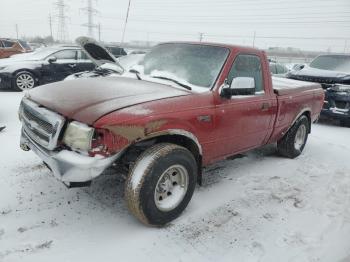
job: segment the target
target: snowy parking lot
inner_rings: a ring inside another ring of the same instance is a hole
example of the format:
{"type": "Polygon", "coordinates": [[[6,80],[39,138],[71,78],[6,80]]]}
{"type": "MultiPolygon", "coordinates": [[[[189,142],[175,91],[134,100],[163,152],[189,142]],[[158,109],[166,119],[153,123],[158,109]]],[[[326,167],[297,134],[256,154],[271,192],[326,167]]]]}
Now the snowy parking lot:
{"type": "Polygon", "coordinates": [[[315,124],[303,154],[294,160],[282,158],[277,155],[273,144],[206,168],[203,186],[197,188],[192,200],[182,216],[163,228],[153,228],[142,225],[129,213],[123,199],[123,180],[120,176],[108,174],[101,176],[88,188],[67,189],[63,184],[55,179],[34,153],[20,151],[19,144],[20,125],[16,111],[23,93],[0,92],[0,125],[8,126],[0,135],[0,261],[208,261],[280,261],[303,262],[310,261],[345,262],[350,260],[350,129],[327,123],[315,124]]]}

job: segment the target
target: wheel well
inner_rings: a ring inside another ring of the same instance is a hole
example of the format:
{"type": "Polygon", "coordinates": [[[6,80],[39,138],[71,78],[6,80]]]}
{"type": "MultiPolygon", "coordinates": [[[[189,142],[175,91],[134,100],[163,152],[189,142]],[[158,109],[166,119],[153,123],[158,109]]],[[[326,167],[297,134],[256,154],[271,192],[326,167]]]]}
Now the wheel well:
{"type": "Polygon", "coordinates": [[[170,143],[185,147],[187,149],[193,154],[197,163],[198,171],[198,182],[201,186],[202,180],[202,156],[199,148],[196,142],[190,138],[182,135],[173,134],[171,135],[167,134],[141,141],[132,145],[127,149],[122,158],[129,162],[134,162],[138,156],[142,152],[147,148],[155,144],[160,143],[170,143]]]}
{"type": "Polygon", "coordinates": [[[14,78],[19,72],[28,72],[34,75],[34,77],[38,78],[39,77],[37,73],[30,69],[21,69],[17,70],[12,74],[14,78]]]}

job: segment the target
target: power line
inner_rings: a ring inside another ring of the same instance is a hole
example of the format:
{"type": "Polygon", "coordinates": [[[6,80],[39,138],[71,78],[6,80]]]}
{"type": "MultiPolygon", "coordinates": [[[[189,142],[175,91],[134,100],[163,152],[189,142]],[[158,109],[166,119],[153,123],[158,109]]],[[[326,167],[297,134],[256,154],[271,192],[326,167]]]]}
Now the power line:
{"type": "Polygon", "coordinates": [[[202,42],[204,34],[205,33],[200,32],[199,35],[199,42],[202,42]]]}
{"type": "Polygon", "coordinates": [[[85,24],[82,25],[85,26],[88,28],[88,36],[90,37],[94,37],[94,29],[99,27],[98,26],[98,25],[94,23],[94,17],[98,12],[94,7],[93,9],[93,4],[92,0],[87,0],[87,7],[83,8],[82,10],[87,13],[87,18],[88,22],[85,24]]]}
{"type": "Polygon", "coordinates": [[[65,14],[66,8],[67,10],[67,6],[64,2],[64,0],[56,0],[58,1],[54,3],[57,8],[58,8],[58,14],[54,17],[58,18],[58,22],[57,39],[62,42],[66,42],[68,39],[68,32],[66,24],[66,21],[68,17],[65,14]]]}
{"type": "Polygon", "coordinates": [[[49,15],[49,19],[50,33],[51,39],[53,39],[53,34],[52,25],[52,21],[51,12],[49,15]]]}
{"type": "Polygon", "coordinates": [[[18,24],[15,25],[16,30],[16,34],[18,40],[19,39],[18,26],[18,24]]]}

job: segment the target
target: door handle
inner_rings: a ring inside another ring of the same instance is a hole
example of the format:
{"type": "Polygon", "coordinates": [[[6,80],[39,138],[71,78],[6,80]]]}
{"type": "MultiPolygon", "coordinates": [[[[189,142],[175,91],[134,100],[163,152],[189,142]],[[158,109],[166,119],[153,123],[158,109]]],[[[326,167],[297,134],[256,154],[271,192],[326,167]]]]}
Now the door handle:
{"type": "Polygon", "coordinates": [[[269,107],[270,109],[270,104],[265,102],[266,103],[262,103],[261,110],[264,111],[268,111],[269,107]]]}

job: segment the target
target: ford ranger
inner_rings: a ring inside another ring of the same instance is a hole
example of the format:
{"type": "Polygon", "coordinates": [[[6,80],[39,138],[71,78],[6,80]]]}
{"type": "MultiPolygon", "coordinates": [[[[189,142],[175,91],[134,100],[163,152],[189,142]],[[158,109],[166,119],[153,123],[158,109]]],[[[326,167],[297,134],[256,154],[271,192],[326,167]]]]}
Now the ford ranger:
{"type": "MultiPolygon", "coordinates": [[[[70,187],[85,186],[111,166],[128,170],[125,186],[125,197],[129,210],[142,222],[148,225],[163,225],[178,217],[188,204],[192,196],[197,182],[201,184],[202,168],[233,155],[271,143],[277,143],[278,152],[285,157],[294,158],[300,155],[304,148],[313,123],[318,117],[324,101],[324,93],[319,84],[285,79],[272,79],[267,58],[265,52],[252,48],[221,44],[173,42],[161,44],[153,48],[135,68],[118,76],[79,79],[40,86],[28,92],[22,100],[19,111],[19,117],[23,125],[20,145],[23,150],[32,150],[40,157],[56,177],[70,187]]],[[[96,57],[102,57],[104,52],[97,48],[96,57]]]]}

